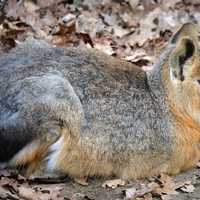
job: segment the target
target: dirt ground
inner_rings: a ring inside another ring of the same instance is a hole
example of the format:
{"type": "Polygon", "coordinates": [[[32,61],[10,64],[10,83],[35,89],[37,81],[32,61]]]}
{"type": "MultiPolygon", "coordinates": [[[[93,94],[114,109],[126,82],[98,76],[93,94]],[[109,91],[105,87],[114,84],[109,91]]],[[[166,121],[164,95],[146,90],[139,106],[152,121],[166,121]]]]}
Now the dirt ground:
{"type": "MultiPolygon", "coordinates": [[[[119,200],[126,199],[125,195],[125,191],[127,188],[136,187],[141,183],[146,182],[143,180],[139,181],[131,182],[127,185],[123,187],[118,187],[114,189],[107,188],[103,188],[102,183],[106,180],[102,179],[90,179],[89,181],[89,185],[87,186],[81,186],[77,184],[72,181],[66,181],[65,186],[62,194],[67,198],[72,199],[73,195],[76,196],[75,194],[79,193],[80,197],[74,199],[87,200],[119,200]]],[[[191,181],[195,188],[194,192],[190,193],[184,192],[177,190],[178,194],[174,195],[172,194],[166,197],[167,198],[163,197],[163,199],[174,200],[199,200],[200,198],[200,169],[196,169],[189,171],[186,173],[181,174],[176,177],[174,177],[175,181],[182,181],[180,182],[187,181],[191,181]]],[[[162,199],[159,197],[152,197],[153,200],[157,200],[162,199]]],[[[139,197],[135,199],[144,199],[139,197]]]]}
{"type": "MultiPolygon", "coordinates": [[[[6,170],[0,171],[0,198],[5,200],[9,199],[14,200],[125,200],[129,199],[136,200],[200,200],[200,171],[199,167],[194,169],[186,172],[174,177],[170,177],[165,175],[162,177],[151,177],[151,178],[133,181],[129,181],[124,184],[118,180],[119,185],[114,185],[113,189],[109,184],[105,187],[105,182],[109,180],[102,178],[95,178],[95,177],[88,179],[88,185],[86,186],[81,185],[76,182],[68,177],[50,179],[48,178],[44,178],[26,179],[20,175],[15,174],[12,172],[6,170]],[[147,188],[150,186],[151,184],[151,189],[147,188]]],[[[117,179],[111,179],[112,181],[117,179]]]]}

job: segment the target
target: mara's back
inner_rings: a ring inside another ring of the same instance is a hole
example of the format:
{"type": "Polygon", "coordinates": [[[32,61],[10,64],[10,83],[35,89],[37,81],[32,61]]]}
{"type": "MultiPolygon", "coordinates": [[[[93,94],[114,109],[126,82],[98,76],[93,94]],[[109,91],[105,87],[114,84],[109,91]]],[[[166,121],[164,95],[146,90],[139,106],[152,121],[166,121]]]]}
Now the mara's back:
{"type": "MultiPolygon", "coordinates": [[[[31,106],[32,102],[37,103],[37,99],[51,97],[58,98],[67,104],[69,97],[65,88],[64,82],[67,80],[72,87],[75,94],[80,102],[83,116],[82,117],[80,135],[88,136],[88,140],[93,140],[94,143],[98,143],[105,149],[106,147],[112,156],[118,152],[122,152],[138,153],[155,149],[163,149],[163,145],[171,139],[168,137],[164,137],[160,132],[170,131],[166,127],[162,126],[162,121],[166,124],[168,119],[163,117],[162,104],[155,102],[147,81],[146,73],[132,64],[125,62],[119,60],[94,51],[81,48],[70,48],[62,49],[52,47],[44,43],[33,40],[22,45],[13,51],[7,56],[1,59],[0,65],[0,82],[1,86],[0,90],[1,98],[0,121],[8,116],[4,114],[16,115],[18,107],[27,105],[31,106]],[[143,143],[142,138],[147,138],[148,142],[144,144],[138,145],[139,142],[143,143]],[[155,141],[156,137],[159,143],[155,148],[155,141]]],[[[37,116],[37,113],[33,113],[34,116],[29,116],[28,121],[37,116]]],[[[62,113],[62,115],[69,115],[69,113],[62,113]]],[[[54,112],[61,112],[59,109],[54,112]]]]}

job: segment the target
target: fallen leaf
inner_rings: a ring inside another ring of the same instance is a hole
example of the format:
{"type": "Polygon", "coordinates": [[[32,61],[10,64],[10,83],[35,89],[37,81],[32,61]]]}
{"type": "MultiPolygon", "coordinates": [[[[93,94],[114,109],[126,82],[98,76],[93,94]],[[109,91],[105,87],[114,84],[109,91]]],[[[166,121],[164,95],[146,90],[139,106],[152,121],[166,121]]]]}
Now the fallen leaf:
{"type": "Polygon", "coordinates": [[[74,181],[79,184],[83,186],[87,186],[88,185],[87,178],[83,177],[85,178],[74,178],[74,181]]]}
{"type": "Polygon", "coordinates": [[[179,193],[175,190],[177,189],[175,184],[172,178],[169,176],[165,174],[161,174],[161,176],[159,180],[161,184],[161,187],[157,188],[153,190],[154,193],[161,196],[164,195],[178,194],[179,193]]]}
{"type": "Polygon", "coordinates": [[[124,191],[125,195],[126,198],[129,199],[135,199],[137,197],[144,197],[145,195],[150,193],[156,189],[160,187],[159,184],[158,184],[154,182],[151,183],[147,184],[149,185],[143,184],[141,184],[141,187],[137,189],[133,187],[131,188],[129,188],[124,191]]]}
{"type": "Polygon", "coordinates": [[[70,13],[62,17],[62,22],[66,24],[73,23],[75,23],[76,16],[73,14],[70,13]]]}
{"type": "Polygon", "coordinates": [[[15,194],[14,194],[11,192],[0,186],[0,199],[6,199],[19,200],[20,198],[15,194]]]}
{"type": "Polygon", "coordinates": [[[194,192],[195,188],[191,183],[190,185],[186,185],[180,188],[180,190],[187,193],[191,193],[194,192]]]}
{"type": "Polygon", "coordinates": [[[132,9],[135,9],[139,3],[141,1],[137,0],[128,0],[130,5],[131,5],[132,9]]]}
{"type": "Polygon", "coordinates": [[[130,33],[130,30],[125,29],[120,27],[121,26],[115,26],[117,25],[113,26],[113,30],[115,35],[116,36],[120,38],[121,38],[130,33]]]}
{"type": "Polygon", "coordinates": [[[94,48],[101,51],[102,52],[103,52],[108,55],[113,55],[115,53],[113,49],[109,44],[105,44],[95,43],[94,46],[94,48]]]}
{"type": "Polygon", "coordinates": [[[125,197],[128,199],[135,198],[136,194],[136,188],[132,187],[133,188],[129,188],[124,191],[125,193],[125,197]]]}
{"type": "Polygon", "coordinates": [[[112,179],[114,180],[109,180],[105,181],[102,185],[102,187],[108,187],[114,189],[119,186],[124,186],[126,183],[126,181],[121,179],[112,179]]]}
{"type": "Polygon", "coordinates": [[[41,195],[33,190],[32,188],[28,187],[26,187],[22,185],[23,186],[21,186],[18,188],[18,192],[20,197],[28,200],[32,200],[39,199],[39,198],[41,195]]]}
{"type": "Polygon", "coordinates": [[[130,62],[140,67],[146,67],[144,68],[145,72],[147,68],[148,71],[148,69],[152,69],[153,61],[154,61],[154,57],[152,56],[148,56],[144,49],[137,49],[131,56],[127,56],[126,55],[125,60],[130,62]]]}
{"type": "Polygon", "coordinates": [[[92,39],[93,38],[97,36],[96,35],[104,32],[105,30],[105,26],[102,21],[101,18],[93,16],[92,17],[90,13],[86,13],[79,15],[76,21],[76,31],[79,33],[86,33],[90,35],[92,39]]]}

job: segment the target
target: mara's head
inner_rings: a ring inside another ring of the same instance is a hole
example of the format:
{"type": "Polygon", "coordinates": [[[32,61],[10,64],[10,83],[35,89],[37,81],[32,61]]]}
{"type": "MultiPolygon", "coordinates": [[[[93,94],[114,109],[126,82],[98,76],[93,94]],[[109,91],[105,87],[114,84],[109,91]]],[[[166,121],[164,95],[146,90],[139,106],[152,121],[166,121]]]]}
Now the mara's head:
{"type": "Polygon", "coordinates": [[[200,125],[200,50],[198,42],[198,28],[195,24],[187,23],[182,26],[174,35],[171,40],[171,43],[173,47],[168,58],[165,69],[163,75],[166,82],[167,87],[167,91],[172,108],[173,107],[182,114],[190,117],[200,125]]]}

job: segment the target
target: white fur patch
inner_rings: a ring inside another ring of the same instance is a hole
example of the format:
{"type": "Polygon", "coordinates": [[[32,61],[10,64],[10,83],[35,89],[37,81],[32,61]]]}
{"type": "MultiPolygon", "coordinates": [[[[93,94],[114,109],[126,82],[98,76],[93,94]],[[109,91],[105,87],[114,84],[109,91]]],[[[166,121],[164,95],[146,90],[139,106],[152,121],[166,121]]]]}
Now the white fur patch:
{"type": "Polygon", "coordinates": [[[179,82],[177,78],[174,77],[171,66],[170,69],[170,77],[171,81],[175,84],[179,84],[177,83],[179,82]]]}
{"type": "Polygon", "coordinates": [[[50,171],[54,171],[56,168],[57,163],[59,158],[59,154],[62,147],[62,145],[64,141],[64,137],[60,137],[55,143],[50,146],[49,150],[50,154],[47,159],[47,170],[50,171]]]}
{"type": "Polygon", "coordinates": [[[175,79],[175,78],[172,71],[171,66],[170,69],[170,77],[171,81],[173,81],[174,83],[175,79]]]}

